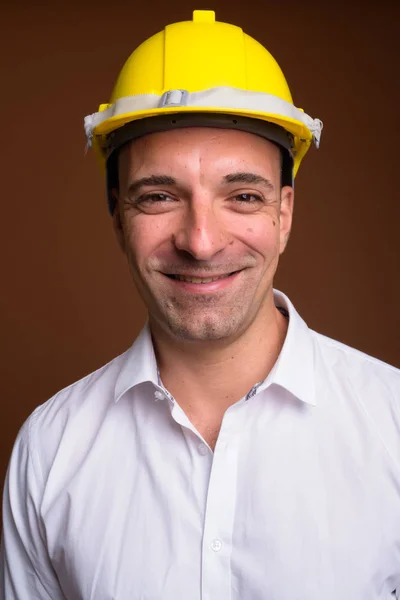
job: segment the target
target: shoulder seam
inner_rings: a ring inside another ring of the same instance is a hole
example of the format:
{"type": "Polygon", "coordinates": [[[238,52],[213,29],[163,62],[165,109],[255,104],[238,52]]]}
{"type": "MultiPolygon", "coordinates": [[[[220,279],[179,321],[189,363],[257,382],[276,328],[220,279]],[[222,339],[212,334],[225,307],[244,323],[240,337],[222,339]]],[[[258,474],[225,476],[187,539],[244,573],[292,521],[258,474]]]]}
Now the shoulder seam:
{"type": "Polygon", "coordinates": [[[46,403],[51,401],[65,392],[70,391],[72,392],[77,385],[84,385],[97,374],[103,370],[111,366],[127,352],[127,349],[125,352],[115,357],[105,364],[70,384],[61,389],[55,393],[52,397],[48,399],[46,403]]]}
{"type": "Polygon", "coordinates": [[[314,336],[318,337],[321,342],[338,350],[343,352],[347,351],[351,354],[356,356],[366,361],[383,368],[387,368],[388,370],[400,375],[400,370],[395,366],[385,362],[382,360],[366,353],[361,350],[352,347],[344,343],[324,335],[320,333],[310,329],[310,330],[314,336]]]}

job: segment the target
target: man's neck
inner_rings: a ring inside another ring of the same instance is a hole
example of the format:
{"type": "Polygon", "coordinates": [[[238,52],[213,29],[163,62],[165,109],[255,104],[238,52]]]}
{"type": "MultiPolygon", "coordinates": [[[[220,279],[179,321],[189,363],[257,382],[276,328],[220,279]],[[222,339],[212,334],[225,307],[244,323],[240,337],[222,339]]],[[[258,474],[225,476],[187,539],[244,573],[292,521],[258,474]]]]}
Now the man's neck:
{"type": "Polygon", "coordinates": [[[224,413],[227,408],[242,398],[257,383],[265,379],[277,360],[287,332],[287,320],[273,305],[271,310],[262,318],[255,320],[242,335],[227,343],[204,342],[199,343],[176,339],[150,324],[161,378],[164,385],[185,411],[190,403],[190,410],[195,413],[207,411],[209,408],[224,413]]]}

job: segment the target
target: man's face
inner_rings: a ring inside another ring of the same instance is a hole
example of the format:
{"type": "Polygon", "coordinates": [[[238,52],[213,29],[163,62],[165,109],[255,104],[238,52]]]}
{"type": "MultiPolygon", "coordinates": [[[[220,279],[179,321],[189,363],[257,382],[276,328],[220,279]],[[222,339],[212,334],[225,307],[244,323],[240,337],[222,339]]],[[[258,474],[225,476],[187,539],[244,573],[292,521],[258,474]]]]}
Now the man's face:
{"type": "Polygon", "coordinates": [[[236,339],[257,319],[261,323],[273,309],[272,285],[279,258],[285,247],[290,229],[293,204],[293,190],[289,187],[280,188],[280,152],[275,145],[255,135],[237,131],[208,128],[189,128],[150,134],[123,147],[119,159],[119,190],[115,192],[117,203],[114,221],[120,243],[128,258],[131,271],[139,292],[148,308],[150,324],[177,338],[196,341],[236,339]]]}

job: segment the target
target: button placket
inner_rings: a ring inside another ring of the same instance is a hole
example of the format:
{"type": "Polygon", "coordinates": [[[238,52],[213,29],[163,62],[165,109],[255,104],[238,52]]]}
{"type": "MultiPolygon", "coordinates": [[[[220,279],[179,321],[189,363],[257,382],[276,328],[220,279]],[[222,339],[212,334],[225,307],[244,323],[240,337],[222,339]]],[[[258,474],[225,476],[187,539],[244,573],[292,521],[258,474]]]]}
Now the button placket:
{"type": "Polygon", "coordinates": [[[231,584],[230,559],[234,519],[237,478],[237,463],[239,436],[238,429],[242,426],[241,409],[239,404],[228,410],[224,417],[219,436],[215,449],[208,488],[207,501],[204,523],[203,545],[202,552],[202,582],[203,598],[223,598],[229,599],[231,595],[231,584]]]}

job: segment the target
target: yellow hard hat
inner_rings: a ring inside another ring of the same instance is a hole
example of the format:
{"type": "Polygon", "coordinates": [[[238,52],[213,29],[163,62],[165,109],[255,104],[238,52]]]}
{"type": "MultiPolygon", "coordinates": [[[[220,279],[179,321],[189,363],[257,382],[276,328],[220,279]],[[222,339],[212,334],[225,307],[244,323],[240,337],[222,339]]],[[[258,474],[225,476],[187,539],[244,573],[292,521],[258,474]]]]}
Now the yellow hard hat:
{"type": "MultiPolygon", "coordinates": [[[[302,159],[313,140],[318,147],[323,123],[294,106],[287,82],[277,62],[263,46],[236,26],[216,21],[214,11],[195,10],[193,20],[171,24],[142,43],[130,56],[120,72],[109,103],[100,105],[99,111],[85,118],[85,130],[89,146],[93,146],[100,161],[109,168],[110,158],[126,142],[151,132],[197,125],[234,128],[255,133],[273,141],[286,150],[290,158],[291,175],[295,176],[302,159]]],[[[110,211],[114,212],[108,181],[110,211]]]]}

